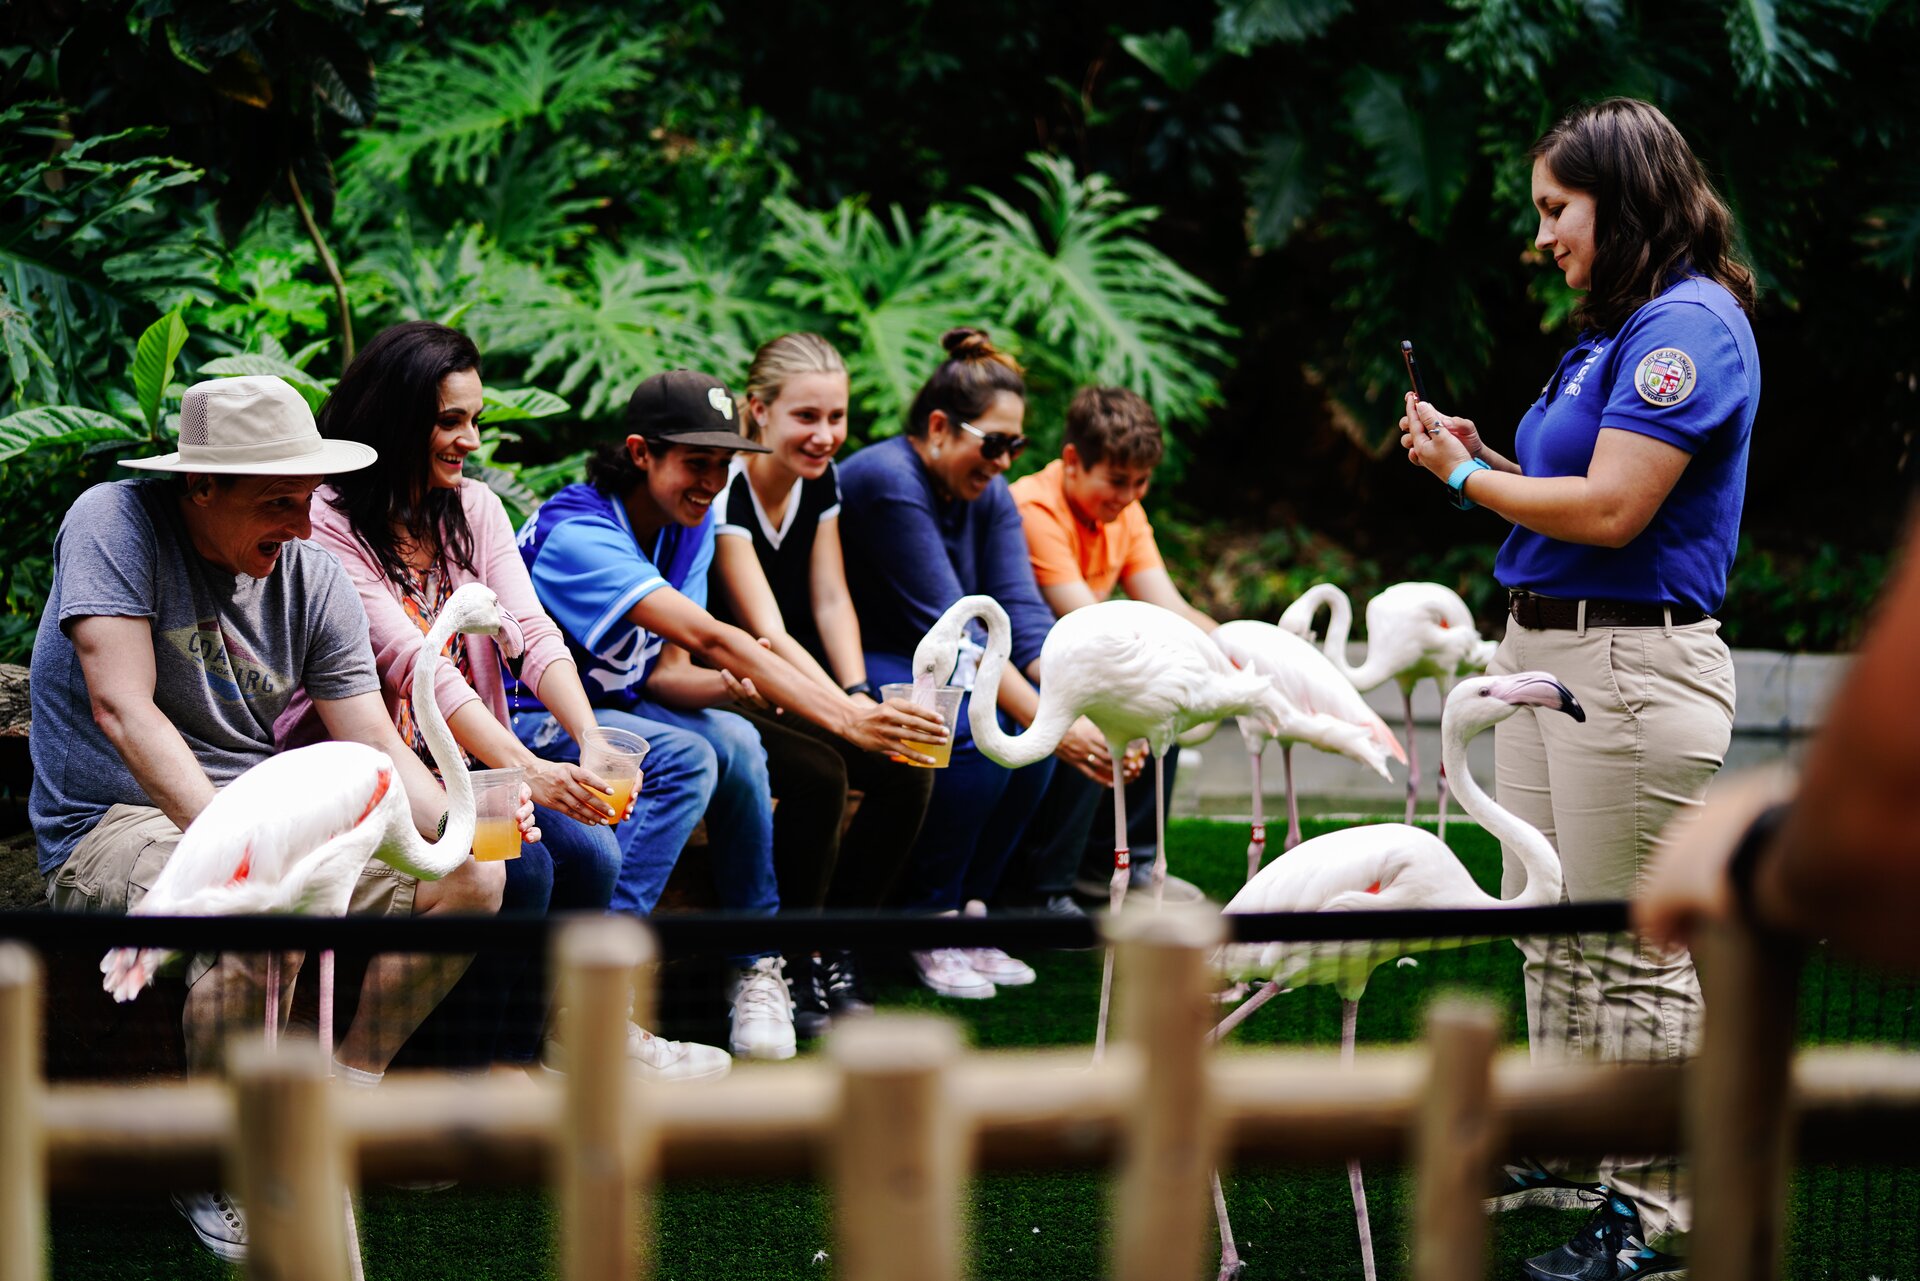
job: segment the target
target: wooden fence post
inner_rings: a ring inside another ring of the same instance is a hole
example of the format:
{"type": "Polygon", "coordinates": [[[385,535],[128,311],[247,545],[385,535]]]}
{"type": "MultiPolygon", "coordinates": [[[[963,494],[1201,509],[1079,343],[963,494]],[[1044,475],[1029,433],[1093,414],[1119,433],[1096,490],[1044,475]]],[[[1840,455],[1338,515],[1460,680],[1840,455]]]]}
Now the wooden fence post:
{"type": "Polygon", "coordinates": [[[1797,946],[1760,937],[1744,927],[1729,925],[1708,929],[1695,948],[1705,1007],[1702,1045],[1686,1074],[1683,1125],[1690,1154],[1695,1220],[1688,1248],[1696,1281],[1758,1281],[1779,1276],[1793,1123],[1790,1089],[1802,957],[1797,946]]]}
{"type": "Polygon", "coordinates": [[[1113,1276],[1121,1281],[1153,1281],[1198,1275],[1207,1235],[1210,1179],[1218,1148],[1219,1129],[1210,1086],[1208,1033],[1212,1020],[1210,955],[1227,937],[1219,913],[1198,908],[1166,909],[1111,918],[1106,931],[1119,949],[1120,1043],[1142,1063],[1142,1094],[1130,1108],[1113,1211],[1113,1276]]]}
{"type": "Polygon", "coordinates": [[[1487,1227],[1481,1201],[1490,1181],[1498,1136],[1492,1113],[1492,1062],[1498,1044],[1500,1020],[1496,1009],[1482,1001],[1453,996],[1435,1003],[1427,1017],[1431,1070],[1412,1139],[1416,1176],[1412,1277],[1417,1281],[1478,1281],[1486,1275],[1487,1227]]]}
{"type": "Polygon", "coordinates": [[[831,1034],[828,1051],[841,1072],[839,1122],[831,1156],[836,1246],[835,1275],[843,1281],[957,1281],[961,1274],[960,1210],[967,1134],[947,1076],[961,1054],[961,1041],[952,1023],[932,1017],[882,1014],[849,1023],[831,1034]]]}
{"type": "Polygon", "coordinates": [[[560,1146],[559,1254],[564,1281],[628,1281],[650,1274],[651,1233],[643,1232],[655,1150],[639,1083],[630,1076],[626,1060],[626,1027],[629,1015],[643,1023],[650,1015],[652,983],[634,983],[637,969],[655,958],[653,937],[632,917],[610,916],[567,923],[558,933],[556,955],[567,1071],[560,1146]]]}
{"type": "Polygon", "coordinates": [[[229,1050],[229,1073],[236,1096],[236,1129],[233,1152],[238,1197],[245,1211],[248,1231],[247,1276],[265,1281],[342,1281],[350,1275],[345,1211],[347,1190],[344,1144],[332,1117],[334,1087],[329,1081],[329,1059],[315,1040],[287,1040],[270,1047],[260,1035],[238,1039],[229,1050]]]}
{"type": "Polygon", "coordinates": [[[0,942],[0,1281],[39,1281],[43,1274],[45,1251],[46,1167],[41,1130],[41,1005],[40,968],[34,955],[21,945],[0,942]]]}

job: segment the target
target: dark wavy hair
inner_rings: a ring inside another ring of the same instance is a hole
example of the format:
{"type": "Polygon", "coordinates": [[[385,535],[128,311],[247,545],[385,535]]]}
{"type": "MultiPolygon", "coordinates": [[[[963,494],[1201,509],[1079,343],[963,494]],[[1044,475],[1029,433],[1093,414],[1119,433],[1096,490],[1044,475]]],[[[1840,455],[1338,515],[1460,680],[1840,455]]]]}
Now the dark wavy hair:
{"type": "Polygon", "coordinates": [[[390,580],[404,588],[411,572],[400,553],[402,540],[431,549],[436,560],[474,574],[473,539],[458,492],[430,487],[431,438],[440,412],[440,385],[449,374],[480,370],[479,350],[466,335],[442,325],[421,321],[401,324],[382,331],[357,355],[323,404],[316,422],[326,438],[357,441],[377,449],[380,458],[370,467],[328,478],[337,494],[329,503],[348,517],[357,540],[373,554],[390,580]]]}
{"type": "Polygon", "coordinates": [[[1575,312],[1575,321],[1586,328],[1613,333],[1639,308],[1668,289],[1677,275],[1699,275],[1723,285],[1750,315],[1757,295],[1753,272],[1738,254],[1733,216],[1684,138],[1658,108],[1637,99],[1619,97],[1575,107],[1529,148],[1529,159],[1542,159],[1558,184],[1589,194],[1595,202],[1595,251],[1590,290],[1575,312]]]}
{"type": "Polygon", "coordinates": [[[937,408],[955,420],[971,419],[988,411],[997,393],[1004,390],[1025,399],[1026,387],[1020,365],[1008,354],[994,347],[984,329],[958,328],[947,331],[940,340],[947,356],[918,392],[909,410],[906,431],[910,437],[925,437],[931,413],[937,408]]]}

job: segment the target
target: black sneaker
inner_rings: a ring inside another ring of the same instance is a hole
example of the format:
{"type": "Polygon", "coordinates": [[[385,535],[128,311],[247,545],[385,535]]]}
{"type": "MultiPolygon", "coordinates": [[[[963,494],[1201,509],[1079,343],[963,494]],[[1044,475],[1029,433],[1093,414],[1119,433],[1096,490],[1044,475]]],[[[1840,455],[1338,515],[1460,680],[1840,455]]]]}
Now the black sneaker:
{"type": "Polygon", "coordinates": [[[1685,1261],[1647,1246],[1636,1208],[1625,1198],[1603,1186],[1598,1190],[1602,1201],[1587,1224],[1566,1245],[1523,1262],[1523,1275],[1531,1281],[1625,1281],[1648,1277],[1671,1277],[1684,1271],[1685,1261]]]}
{"type": "Polygon", "coordinates": [[[831,1016],[824,983],[826,965],[812,953],[802,953],[789,960],[787,978],[793,1001],[793,1024],[796,1035],[803,1039],[818,1038],[831,1027],[831,1016]]]}
{"type": "Polygon", "coordinates": [[[1489,1213],[1536,1207],[1578,1210],[1592,1203],[1592,1198],[1600,1193],[1601,1185],[1570,1180],[1549,1170],[1533,1158],[1522,1157],[1500,1167],[1488,1192],[1485,1207],[1489,1213]]]}
{"type": "Polygon", "coordinates": [[[864,995],[851,950],[825,952],[819,962],[819,974],[826,1008],[835,1017],[856,1016],[872,1013],[873,1005],[864,995]]]}

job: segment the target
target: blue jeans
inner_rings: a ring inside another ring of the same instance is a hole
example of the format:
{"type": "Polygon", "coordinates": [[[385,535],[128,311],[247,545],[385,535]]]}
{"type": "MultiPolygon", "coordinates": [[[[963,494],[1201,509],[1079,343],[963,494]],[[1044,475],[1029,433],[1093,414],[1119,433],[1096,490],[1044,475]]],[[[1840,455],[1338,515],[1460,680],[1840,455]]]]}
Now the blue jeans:
{"type": "MultiPolygon", "coordinates": [[[[714,709],[686,712],[643,701],[632,711],[596,708],[597,723],[641,735],[650,745],[643,767],[645,775],[631,818],[613,830],[622,851],[610,905],[613,910],[646,916],[653,910],[693,827],[705,813],[717,900],[726,911],[770,915],[781,905],[772,860],[772,809],[765,754],[756,730],[740,716],[714,709]]],[[[548,714],[516,715],[514,729],[529,749],[548,760],[578,762],[578,747],[548,714]]]]}
{"type": "MultiPolygon", "coordinates": [[[[901,881],[898,905],[908,911],[939,912],[959,909],[968,899],[992,900],[1014,850],[1047,789],[1056,762],[1051,756],[1019,770],[1008,770],[981,754],[970,731],[971,693],[961,703],[950,766],[936,772],[932,795],[912,858],[901,881]]],[[[869,679],[875,684],[913,680],[909,657],[869,652],[866,656],[869,679]]],[[[1014,730],[1002,713],[1001,726],[1014,730]]]]}

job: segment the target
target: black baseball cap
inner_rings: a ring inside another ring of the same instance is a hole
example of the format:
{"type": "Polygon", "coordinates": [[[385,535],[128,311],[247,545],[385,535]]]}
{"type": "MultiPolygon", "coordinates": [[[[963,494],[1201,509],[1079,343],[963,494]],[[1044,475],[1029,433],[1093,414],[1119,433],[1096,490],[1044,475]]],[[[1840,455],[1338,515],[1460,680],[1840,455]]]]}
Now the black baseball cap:
{"type": "Polygon", "coordinates": [[[624,420],[628,433],[673,444],[761,453],[771,452],[767,446],[751,441],[743,435],[736,417],[733,396],[723,382],[708,375],[688,370],[675,370],[646,378],[630,397],[624,420]]]}

